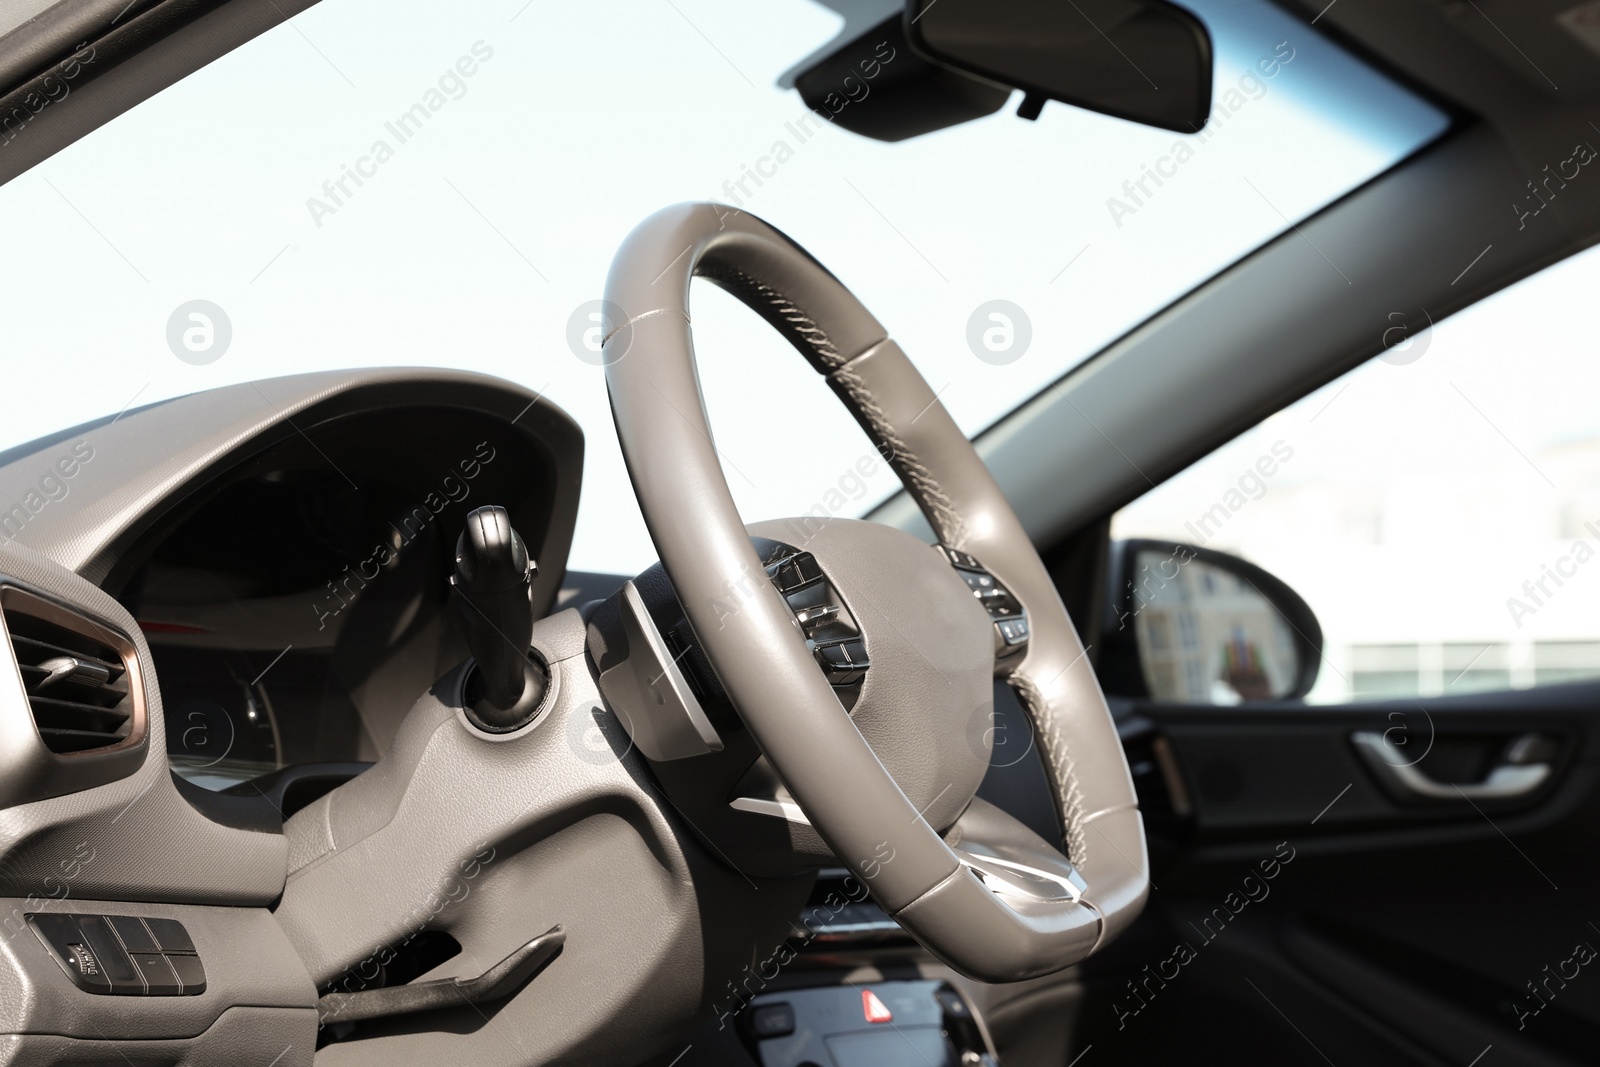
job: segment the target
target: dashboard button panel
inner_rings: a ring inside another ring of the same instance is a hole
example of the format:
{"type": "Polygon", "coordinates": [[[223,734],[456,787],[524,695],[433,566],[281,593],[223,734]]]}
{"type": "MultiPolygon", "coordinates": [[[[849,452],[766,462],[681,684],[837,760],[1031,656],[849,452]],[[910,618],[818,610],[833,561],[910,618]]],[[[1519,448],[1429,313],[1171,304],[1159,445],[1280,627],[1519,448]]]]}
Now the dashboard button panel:
{"type": "Polygon", "coordinates": [[[139,996],[197,995],[205,991],[205,971],[183,924],[171,919],[146,919],[139,917],[49,913],[27,913],[26,919],[44,946],[50,950],[74,984],[86,992],[98,995],[139,996]]]}

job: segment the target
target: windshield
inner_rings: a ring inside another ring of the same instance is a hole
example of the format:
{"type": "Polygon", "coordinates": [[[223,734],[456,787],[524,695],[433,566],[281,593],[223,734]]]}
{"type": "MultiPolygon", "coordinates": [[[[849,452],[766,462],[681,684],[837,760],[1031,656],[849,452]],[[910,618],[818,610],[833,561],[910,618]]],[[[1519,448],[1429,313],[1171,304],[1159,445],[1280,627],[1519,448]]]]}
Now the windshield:
{"type": "MultiPolygon", "coordinates": [[[[612,254],[633,224],[670,202],[713,198],[758,214],[800,242],[856,291],[905,348],[961,427],[972,435],[1185,291],[1439,135],[1446,117],[1262,0],[1206,0],[1189,5],[1210,25],[1217,53],[1213,118],[1201,135],[1182,137],[1053,103],[1032,123],[1005,109],[991,117],[897,144],[870,141],[817,119],[778,78],[839,29],[840,16],[807,0],[752,4],[680,0],[550,5],[517,1],[461,5],[325,0],[1,187],[10,397],[0,448],[131,406],[224,384],[348,366],[427,365],[490,372],[548,395],[584,427],[588,445],[573,568],[633,572],[654,559],[611,429],[601,369],[584,341],[612,254]],[[228,344],[209,364],[188,359],[173,315],[196,299],[214,305],[228,344]]],[[[856,470],[867,443],[816,376],[755,316],[709,285],[693,295],[701,375],[730,485],[747,521],[809,510],[858,515],[898,487],[883,464],[866,480],[856,470]]]]}

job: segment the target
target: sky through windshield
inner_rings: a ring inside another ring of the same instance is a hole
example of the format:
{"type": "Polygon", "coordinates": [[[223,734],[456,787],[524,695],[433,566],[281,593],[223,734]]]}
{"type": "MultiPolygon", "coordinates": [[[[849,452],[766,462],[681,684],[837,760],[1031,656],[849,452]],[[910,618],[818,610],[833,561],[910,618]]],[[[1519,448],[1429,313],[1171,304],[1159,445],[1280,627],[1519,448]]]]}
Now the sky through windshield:
{"type": "MultiPolygon", "coordinates": [[[[1190,5],[1212,26],[1218,54],[1213,122],[1201,137],[1182,137],[1054,104],[1033,124],[1005,109],[992,117],[898,144],[872,142],[816,120],[776,77],[833,33],[838,16],[806,0],[756,5],[700,0],[526,6],[524,0],[461,5],[325,0],[0,188],[10,254],[0,266],[8,303],[8,401],[0,448],[123,408],[222,384],[338,367],[424,364],[485,371],[545,392],[583,425],[589,444],[573,567],[632,572],[654,559],[613,439],[601,372],[583,342],[611,255],[633,224],[664,204],[698,198],[736,203],[791,234],[855,290],[896,336],[964,429],[973,434],[1184,291],[1442,133],[1445,118],[1262,0],[1207,0],[1190,5]],[[173,313],[199,299],[226,316],[228,348],[208,365],[185,361],[173,313]]],[[[814,508],[856,515],[896,488],[885,468],[861,474],[870,450],[842,408],[776,336],[726,295],[702,285],[694,293],[696,340],[708,404],[733,493],[748,521],[814,508]]]]}

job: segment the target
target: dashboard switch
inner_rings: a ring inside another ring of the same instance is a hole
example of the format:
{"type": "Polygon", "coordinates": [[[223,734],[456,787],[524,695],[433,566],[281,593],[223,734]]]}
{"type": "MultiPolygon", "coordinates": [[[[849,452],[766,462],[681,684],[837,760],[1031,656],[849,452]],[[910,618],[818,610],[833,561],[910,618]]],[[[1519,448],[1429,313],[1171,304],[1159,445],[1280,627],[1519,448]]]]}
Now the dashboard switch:
{"type": "Polygon", "coordinates": [[[110,981],[105,977],[93,952],[84,943],[75,943],[68,946],[68,958],[69,968],[76,982],[84,989],[99,994],[109,994],[113,992],[110,981]]]}
{"type": "Polygon", "coordinates": [[[39,937],[57,958],[77,985],[87,991],[100,994],[111,994],[111,984],[102,971],[97,955],[87,944],[74,916],[59,914],[29,914],[25,917],[39,937]]]}
{"type": "Polygon", "coordinates": [[[167,952],[192,953],[196,951],[193,942],[183,925],[176,920],[160,918],[148,918],[143,920],[155,938],[160,951],[167,952]]]}
{"type": "MultiPolygon", "coordinates": [[[[124,948],[130,953],[146,953],[159,952],[161,948],[144,920],[136,916],[112,916],[107,918],[119,938],[124,948]]],[[[182,927],[173,923],[181,931],[182,927]]],[[[192,951],[192,946],[189,946],[188,951],[192,951]]]]}
{"type": "Polygon", "coordinates": [[[131,958],[143,979],[147,995],[158,996],[175,996],[181,993],[183,987],[172,967],[168,963],[168,958],[159,953],[132,953],[131,958]]]}
{"type": "Polygon", "coordinates": [[[874,1024],[889,1023],[893,1021],[893,1016],[890,1010],[876,993],[869,989],[863,989],[861,993],[863,1014],[866,1022],[874,1024]]]}
{"type": "Polygon", "coordinates": [[[757,1005],[751,1015],[751,1032],[757,1040],[763,1040],[787,1036],[794,1032],[796,1024],[795,1013],[792,1005],[786,1002],[757,1005]]]}
{"type": "Polygon", "coordinates": [[[85,944],[96,960],[114,995],[143,995],[145,991],[144,981],[105,918],[101,916],[78,916],[77,921],[85,944]]]}
{"type": "Polygon", "coordinates": [[[196,995],[204,992],[206,988],[206,978],[204,969],[199,957],[192,955],[168,954],[165,960],[173,970],[181,983],[183,995],[196,995]]]}
{"type": "Polygon", "coordinates": [[[82,943],[83,939],[74,916],[65,914],[45,913],[30,913],[24,916],[40,938],[55,954],[63,959],[67,957],[71,945],[82,943]]]}

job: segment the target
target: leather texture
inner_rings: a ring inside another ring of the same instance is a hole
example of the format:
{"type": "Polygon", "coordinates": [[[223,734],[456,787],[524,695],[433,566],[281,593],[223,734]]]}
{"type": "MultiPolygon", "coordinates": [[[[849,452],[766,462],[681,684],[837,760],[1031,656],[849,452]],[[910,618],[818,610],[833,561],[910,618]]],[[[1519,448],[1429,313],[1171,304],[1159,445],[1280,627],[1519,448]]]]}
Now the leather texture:
{"type": "Polygon", "coordinates": [[[623,315],[606,340],[607,380],[623,452],[653,538],[697,636],[759,746],[837,856],[870,884],[876,898],[933,951],[967,974],[990,980],[1016,980],[1060,969],[1086,956],[1136,916],[1148,892],[1147,861],[1133,786],[1116,732],[1081,642],[1037,553],[972,446],[887,332],[836,278],[788,238],[753,216],[714,204],[682,204],[658,212],[630,234],[614,260],[605,296],[623,315]],[[1030,614],[1031,648],[1009,678],[1033,721],[1065,830],[1062,846],[1089,884],[1085,905],[1017,905],[992,895],[964,868],[883,767],[816,671],[787,607],[765,580],[721,472],[698,386],[689,316],[689,287],[700,276],[736,294],[779,331],[828,381],[899,475],[942,542],[973,554],[1013,592],[1030,614]]]}

